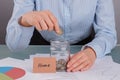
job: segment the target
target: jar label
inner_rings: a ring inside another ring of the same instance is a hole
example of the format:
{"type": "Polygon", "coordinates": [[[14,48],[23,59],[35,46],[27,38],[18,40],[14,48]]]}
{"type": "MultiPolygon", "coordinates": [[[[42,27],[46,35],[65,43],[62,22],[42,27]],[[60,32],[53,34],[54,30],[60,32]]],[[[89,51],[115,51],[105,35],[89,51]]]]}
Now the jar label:
{"type": "Polygon", "coordinates": [[[33,60],[33,72],[36,73],[55,73],[56,71],[56,58],[52,57],[35,57],[33,60]]]}

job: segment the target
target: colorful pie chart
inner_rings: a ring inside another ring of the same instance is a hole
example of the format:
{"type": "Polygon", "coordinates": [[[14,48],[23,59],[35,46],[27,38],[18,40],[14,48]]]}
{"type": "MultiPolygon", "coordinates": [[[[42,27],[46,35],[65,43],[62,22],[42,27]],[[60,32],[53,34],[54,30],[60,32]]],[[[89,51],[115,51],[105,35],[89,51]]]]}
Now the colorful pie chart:
{"type": "Polygon", "coordinates": [[[0,67],[0,80],[13,80],[23,77],[25,75],[25,71],[22,69],[14,67],[0,67]]]}

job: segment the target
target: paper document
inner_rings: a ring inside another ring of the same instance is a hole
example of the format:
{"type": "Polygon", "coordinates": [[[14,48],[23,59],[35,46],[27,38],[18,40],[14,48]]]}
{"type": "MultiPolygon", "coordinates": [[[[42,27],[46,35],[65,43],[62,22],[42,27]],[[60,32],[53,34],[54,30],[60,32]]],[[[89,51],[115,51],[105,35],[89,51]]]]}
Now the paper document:
{"type": "Polygon", "coordinates": [[[113,62],[112,57],[108,56],[103,57],[105,58],[97,59],[96,61],[92,68],[86,71],[82,72],[71,72],[67,73],[69,72],[65,72],[49,73],[32,73],[33,63],[33,58],[36,57],[40,57],[38,56],[42,57],[49,56],[48,54],[34,54],[36,55],[32,55],[31,54],[30,59],[21,60],[17,59],[9,58],[1,59],[0,62],[0,66],[11,66],[21,68],[25,70],[26,71],[26,75],[23,77],[17,80],[120,80],[120,64],[113,62]]]}

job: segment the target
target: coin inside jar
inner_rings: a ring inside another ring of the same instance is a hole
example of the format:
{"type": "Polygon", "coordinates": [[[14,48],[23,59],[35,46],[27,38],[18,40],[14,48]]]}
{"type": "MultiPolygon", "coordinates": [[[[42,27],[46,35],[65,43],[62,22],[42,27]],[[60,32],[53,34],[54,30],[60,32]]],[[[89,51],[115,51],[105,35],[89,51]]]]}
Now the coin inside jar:
{"type": "Polygon", "coordinates": [[[58,65],[56,67],[57,71],[65,71],[66,69],[66,64],[67,64],[66,60],[62,59],[60,59],[58,60],[56,65],[58,65]]]}

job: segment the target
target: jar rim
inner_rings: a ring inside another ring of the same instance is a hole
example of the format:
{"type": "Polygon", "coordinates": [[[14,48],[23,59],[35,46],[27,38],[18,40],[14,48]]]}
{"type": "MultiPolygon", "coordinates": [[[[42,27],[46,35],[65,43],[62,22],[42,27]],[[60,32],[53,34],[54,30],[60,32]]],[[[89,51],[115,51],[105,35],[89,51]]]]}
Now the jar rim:
{"type": "Polygon", "coordinates": [[[51,43],[68,43],[68,41],[66,40],[50,40],[51,43]]]}

